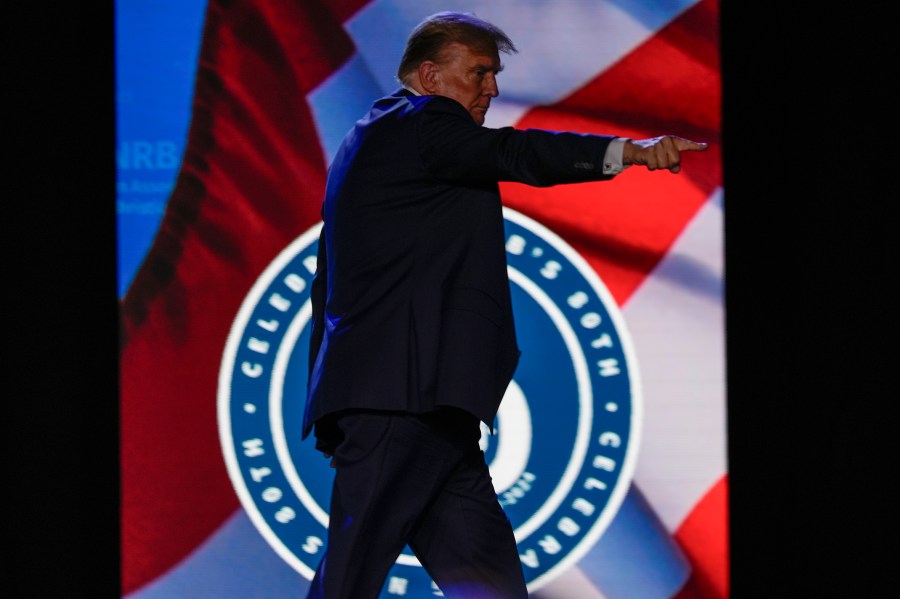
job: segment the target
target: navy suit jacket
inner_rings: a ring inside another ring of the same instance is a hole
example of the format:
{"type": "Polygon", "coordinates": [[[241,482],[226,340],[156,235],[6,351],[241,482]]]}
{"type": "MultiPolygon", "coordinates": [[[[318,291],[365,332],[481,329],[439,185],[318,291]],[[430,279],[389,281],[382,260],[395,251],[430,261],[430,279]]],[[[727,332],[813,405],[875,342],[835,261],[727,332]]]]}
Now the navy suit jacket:
{"type": "Polygon", "coordinates": [[[463,106],[451,99],[437,96],[416,96],[403,89],[375,102],[368,114],[348,133],[330,166],[322,212],[324,224],[319,242],[318,269],[312,285],[313,316],[308,394],[303,426],[303,439],[323,416],[353,408],[424,413],[443,405],[464,409],[491,426],[520,356],[515,334],[506,261],[504,225],[498,182],[513,181],[539,186],[607,179],[602,173],[603,156],[612,137],[536,130],[492,129],[479,126],[463,106]]]}

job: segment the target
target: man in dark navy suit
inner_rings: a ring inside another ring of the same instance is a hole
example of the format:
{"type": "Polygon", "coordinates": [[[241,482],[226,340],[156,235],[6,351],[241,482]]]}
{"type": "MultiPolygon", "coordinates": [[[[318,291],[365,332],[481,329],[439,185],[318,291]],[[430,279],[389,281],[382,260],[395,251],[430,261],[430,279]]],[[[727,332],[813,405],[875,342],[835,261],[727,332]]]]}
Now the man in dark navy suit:
{"type": "Polygon", "coordinates": [[[303,428],[304,439],[315,429],[316,445],[335,466],[327,547],[307,597],[331,599],[370,599],[378,596],[390,568],[407,543],[446,597],[472,599],[527,598],[526,586],[511,525],[499,504],[480,445],[480,421],[491,427],[518,360],[505,254],[504,227],[498,181],[513,181],[539,186],[609,179],[631,164],[679,172],[681,151],[704,150],[707,145],[672,136],[636,141],[608,136],[482,126],[492,98],[498,96],[499,53],[516,52],[513,42],[498,28],[470,14],[440,13],[423,21],[411,34],[397,74],[403,87],[381,100],[349,131],[330,168],[323,207],[318,268],[312,289],[313,319],[308,396],[303,428]]]}

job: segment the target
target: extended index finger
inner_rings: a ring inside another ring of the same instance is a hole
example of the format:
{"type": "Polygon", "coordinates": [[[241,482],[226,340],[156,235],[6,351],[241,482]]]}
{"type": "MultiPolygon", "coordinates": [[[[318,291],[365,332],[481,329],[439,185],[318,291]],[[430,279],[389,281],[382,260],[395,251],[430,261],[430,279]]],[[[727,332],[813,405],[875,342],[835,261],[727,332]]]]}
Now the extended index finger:
{"type": "Polygon", "coordinates": [[[704,142],[698,142],[678,137],[674,138],[676,148],[680,151],[705,151],[708,147],[708,143],[704,142]]]}

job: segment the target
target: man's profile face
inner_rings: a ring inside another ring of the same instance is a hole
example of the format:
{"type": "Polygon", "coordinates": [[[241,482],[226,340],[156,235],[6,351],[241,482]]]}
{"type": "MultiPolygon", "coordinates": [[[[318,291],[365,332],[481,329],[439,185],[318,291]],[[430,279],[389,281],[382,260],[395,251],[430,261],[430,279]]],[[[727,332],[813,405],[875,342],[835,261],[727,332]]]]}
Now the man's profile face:
{"type": "Polygon", "coordinates": [[[439,66],[439,73],[434,94],[451,98],[463,105],[479,125],[483,125],[486,113],[490,105],[491,98],[499,95],[496,77],[502,68],[499,57],[499,53],[495,50],[487,53],[479,50],[474,50],[462,44],[452,43],[444,49],[439,66]]]}

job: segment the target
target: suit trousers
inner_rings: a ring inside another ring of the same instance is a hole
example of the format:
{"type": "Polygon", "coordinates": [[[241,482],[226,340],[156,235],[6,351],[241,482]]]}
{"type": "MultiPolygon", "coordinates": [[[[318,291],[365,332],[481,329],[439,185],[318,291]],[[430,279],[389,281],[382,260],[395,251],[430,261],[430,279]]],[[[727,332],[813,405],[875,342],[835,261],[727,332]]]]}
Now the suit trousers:
{"type": "Polygon", "coordinates": [[[349,411],[336,420],[343,437],[334,454],[335,471],[326,551],[313,579],[307,599],[377,599],[397,558],[407,544],[445,597],[465,599],[526,599],[528,595],[511,524],[498,501],[483,453],[479,447],[480,429],[477,418],[460,410],[446,408],[425,414],[367,411],[349,411]]]}

